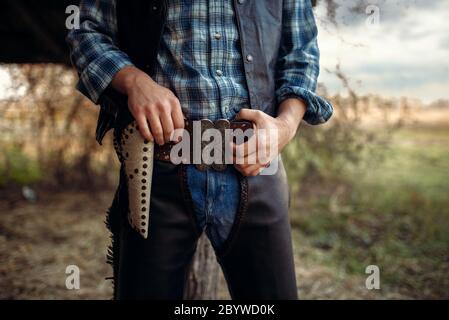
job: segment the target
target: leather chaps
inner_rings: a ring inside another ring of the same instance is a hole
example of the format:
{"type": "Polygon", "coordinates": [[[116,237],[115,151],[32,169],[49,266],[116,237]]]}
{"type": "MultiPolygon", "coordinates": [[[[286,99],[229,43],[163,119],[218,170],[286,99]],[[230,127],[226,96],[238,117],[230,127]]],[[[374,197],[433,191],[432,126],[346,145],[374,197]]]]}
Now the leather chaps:
{"type": "MultiPolygon", "coordinates": [[[[149,226],[149,237],[145,239],[132,229],[127,220],[128,205],[126,179],[123,168],[121,169],[120,182],[107,217],[107,224],[112,234],[112,244],[109,251],[108,260],[113,265],[114,299],[182,299],[189,269],[201,231],[197,227],[194,219],[191,197],[187,186],[185,165],[174,165],[168,162],[154,161],[151,200],[151,222],[149,226]]],[[[280,159],[277,174],[252,177],[240,177],[241,193],[240,206],[232,231],[224,245],[216,251],[217,259],[223,270],[232,299],[297,299],[297,293],[288,210],[289,196],[286,174],[280,159]]]]}

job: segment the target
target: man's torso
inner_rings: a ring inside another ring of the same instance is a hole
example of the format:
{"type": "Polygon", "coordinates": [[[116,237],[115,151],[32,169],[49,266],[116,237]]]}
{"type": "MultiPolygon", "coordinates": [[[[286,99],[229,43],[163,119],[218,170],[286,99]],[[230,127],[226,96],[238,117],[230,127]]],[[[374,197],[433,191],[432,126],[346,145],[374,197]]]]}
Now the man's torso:
{"type": "Polygon", "coordinates": [[[205,118],[213,120],[221,118],[232,119],[241,108],[248,107],[249,101],[240,45],[239,33],[236,21],[232,0],[205,0],[187,1],[167,0],[167,16],[153,75],[153,79],[159,84],[171,89],[179,99],[185,116],[190,119],[201,119],[205,118]]]}

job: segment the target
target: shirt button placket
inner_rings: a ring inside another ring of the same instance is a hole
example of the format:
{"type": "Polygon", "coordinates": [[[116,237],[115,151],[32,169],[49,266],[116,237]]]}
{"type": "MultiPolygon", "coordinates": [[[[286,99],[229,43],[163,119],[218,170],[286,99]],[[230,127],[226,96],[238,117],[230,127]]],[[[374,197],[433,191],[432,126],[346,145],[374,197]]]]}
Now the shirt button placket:
{"type": "MultiPolygon", "coordinates": [[[[222,28],[223,26],[222,21],[218,18],[224,14],[223,9],[223,4],[219,4],[219,2],[211,1],[210,0],[209,5],[213,13],[210,17],[210,26],[212,41],[211,48],[212,60],[212,67],[215,75],[216,89],[218,92],[218,97],[222,97],[223,93],[222,91],[225,86],[222,78],[224,75],[224,64],[223,66],[224,59],[225,45],[225,41],[222,28]]],[[[225,108],[227,107],[222,105],[222,100],[217,105],[217,111],[220,111],[220,108],[223,116],[227,116],[229,110],[225,108]]]]}

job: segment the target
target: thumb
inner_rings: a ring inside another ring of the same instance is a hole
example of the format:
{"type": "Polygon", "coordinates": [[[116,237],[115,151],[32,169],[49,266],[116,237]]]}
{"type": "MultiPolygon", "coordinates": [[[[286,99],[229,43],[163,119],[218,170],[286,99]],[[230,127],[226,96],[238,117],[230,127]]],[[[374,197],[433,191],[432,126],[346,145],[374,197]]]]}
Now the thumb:
{"type": "Polygon", "coordinates": [[[239,120],[246,120],[251,121],[256,123],[258,119],[258,112],[257,110],[247,109],[241,109],[239,113],[236,115],[236,119],[239,120]]]}

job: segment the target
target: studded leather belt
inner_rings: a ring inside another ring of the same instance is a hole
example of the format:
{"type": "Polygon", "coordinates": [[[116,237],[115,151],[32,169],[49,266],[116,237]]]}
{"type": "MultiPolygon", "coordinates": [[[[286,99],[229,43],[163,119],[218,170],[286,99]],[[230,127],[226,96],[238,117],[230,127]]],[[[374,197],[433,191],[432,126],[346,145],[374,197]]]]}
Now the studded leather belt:
{"type": "MultiPolygon", "coordinates": [[[[225,152],[225,142],[226,144],[225,130],[231,130],[233,141],[238,140],[238,135],[243,134],[243,141],[247,140],[249,136],[247,130],[253,128],[252,122],[241,120],[230,121],[226,119],[221,119],[214,121],[204,119],[195,121],[185,120],[185,130],[190,140],[189,145],[188,163],[193,163],[199,170],[204,171],[210,168],[218,171],[222,171],[226,169],[225,152]],[[205,163],[201,156],[205,147],[210,143],[210,139],[202,139],[204,132],[209,129],[217,129],[216,133],[220,133],[222,146],[221,147],[221,154],[222,156],[219,161],[208,164],[205,163]],[[195,148],[193,140],[200,138],[201,142],[199,148],[195,148]],[[195,159],[195,153],[200,156],[195,159]]],[[[154,149],[154,159],[157,160],[170,162],[172,160],[170,156],[172,149],[177,143],[170,142],[161,146],[155,144],[154,149]]]]}

